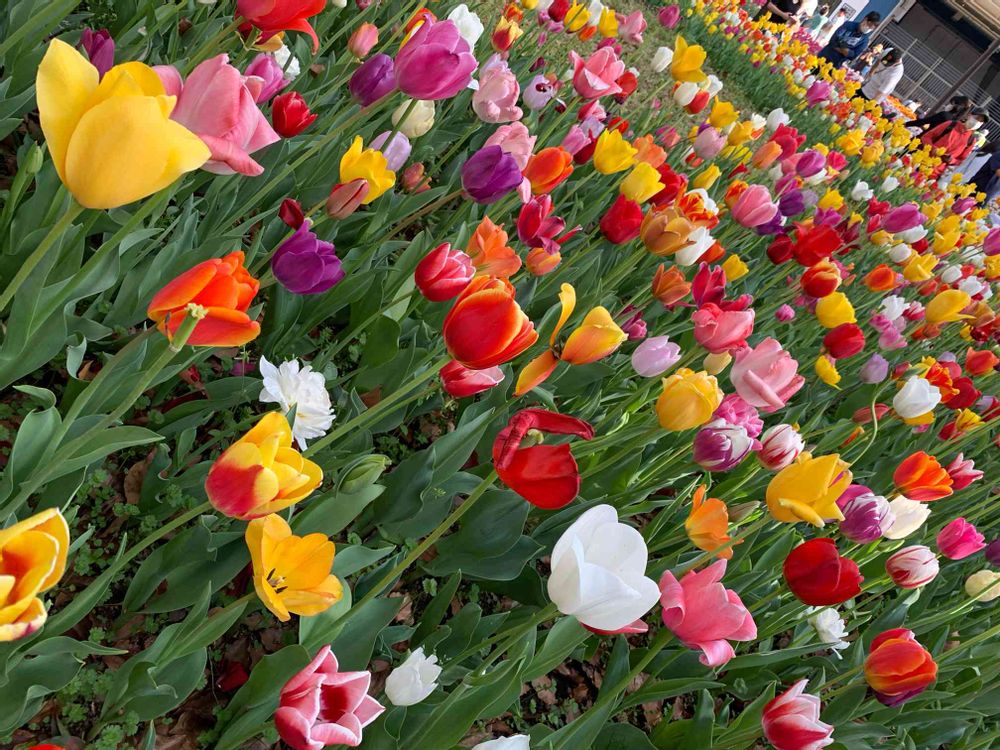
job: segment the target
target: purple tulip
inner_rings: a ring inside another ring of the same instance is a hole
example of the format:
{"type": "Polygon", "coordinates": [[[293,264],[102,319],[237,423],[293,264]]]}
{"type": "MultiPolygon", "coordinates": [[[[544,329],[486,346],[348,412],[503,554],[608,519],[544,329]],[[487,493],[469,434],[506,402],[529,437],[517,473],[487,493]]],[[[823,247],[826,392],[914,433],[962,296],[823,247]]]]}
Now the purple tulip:
{"type": "Polygon", "coordinates": [[[390,132],[385,130],[370,143],[370,148],[378,150],[384,155],[387,161],[387,169],[398,172],[403,166],[411,154],[411,145],[408,138],[402,133],[397,131],[390,142],[386,145],[390,132]]]}
{"type": "Polygon", "coordinates": [[[867,486],[851,484],[837,500],[837,504],[844,516],[839,525],[840,532],[849,539],[857,543],[866,544],[881,538],[892,525],[895,518],[890,506],[884,497],[875,495],[867,486]]]}
{"type": "Polygon", "coordinates": [[[254,98],[258,104],[265,103],[287,86],[291,81],[285,78],[283,68],[271,54],[261,53],[256,56],[244,71],[246,77],[255,77],[260,79],[262,83],[254,98]]]}
{"type": "Polygon", "coordinates": [[[782,195],[778,203],[779,211],[781,215],[786,217],[795,216],[803,212],[806,206],[805,202],[805,198],[802,191],[796,188],[782,195]]]}
{"type": "Polygon", "coordinates": [[[83,49],[92,65],[98,70],[99,76],[101,79],[114,65],[115,42],[106,28],[95,31],[89,28],[83,28],[79,46],[83,49]]]}
{"type": "Polygon", "coordinates": [[[483,147],[473,154],[462,167],[462,185],[467,194],[477,203],[486,204],[495,202],[522,183],[522,174],[515,159],[498,145],[483,147]]]}
{"type": "Polygon", "coordinates": [[[842,221],[844,217],[836,209],[830,208],[828,209],[818,209],[814,215],[813,220],[814,225],[818,226],[824,224],[834,227],[842,221]]]}
{"type": "Polygon", "coordinates": [[[775,312],[775,318],[781,322],[788,322],[794,319],[796,315],[794,308],[787,304],[782,304],[775,312]]]}
{"type": "Polygon", "coordinates": [[[379,53],[370,57],[357,68],[349,80],[348,87],[352,98],[363,107],[367,107],[396,89],[396,83],[393,58],[383,53],[379,53]]]}
{"type": "Polygon", "coordinates": [[[749,436],[745,427],[731,424],[722,419],[715,419],[698,431],[693,442],[693,460],[708,471],[727,471],[736,467],[751,451],[759,443],[749,436]]]}
{"type": "Polygon", "coordinates": [[[815,175],[825,168],[826,164],[826,156],[815,150],[811,149],[803,152],[798,158],[796,162],[796,171],[798,175],[804,179],[815,175]]]}
{"type": "Polygon", "coordinates": [[[922,225],[926,218],[915,203],[907,203],[893,208],[882,217],[881,228],[890,233],[899,233],[922,225]]]}
{"type": "Polygon", "coordinates": [[[453,97],[467,87],[478,63],[454,22],[448,20],[435,22],[425,20],[397,53],[395,61],[395,77],[398,88],[411,98],[422,100],[438,100],[453,97]]]}
{"type": "Polygon", "coordinates": [[[784,218],[779,211],[767,222],[754,227],[754,231],[759,235],[764,236],[777,234],[783,227],[784,218]]]}
{"type": "Polygon", "coordinates": [[[279,283],[294,294],[317,294],[327,291],[341,281],[345,276],[340,259],[336,256],[333,244],[319,239],[310,229],[310,223],[307,219],[299,227],[292,236],[279,246],[271,260],[271,269],[279,283]]]}
{"type": "Polygon", "coordinates": [[[643,377],[655,377],[663,373],[672,366],[680,359],[681,351],[677,344],[670,341],[668,336],[659,336],[646,339],[637,346],[631,357],[632,364],[637,374],[643,377]]]}
{"type": "Polygon", "coordinates": [[[988,544],[984,553],[987,560],[990,564],[996,567],[1000,567],[1000,539],[996,539],[988,544]]]}
{"type": "Polygon", "coordinates": [[[887,360],[879,354],[877,352],[862,366],[859,377],[863,383],[874,384],[883,382],[888,377],[889,364],[887,360]]]}

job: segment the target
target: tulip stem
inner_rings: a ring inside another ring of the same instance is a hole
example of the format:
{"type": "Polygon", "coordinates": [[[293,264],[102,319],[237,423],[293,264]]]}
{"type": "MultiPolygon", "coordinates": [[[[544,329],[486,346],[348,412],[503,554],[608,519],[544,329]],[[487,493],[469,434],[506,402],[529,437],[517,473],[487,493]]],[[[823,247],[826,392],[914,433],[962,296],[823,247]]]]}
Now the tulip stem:
{"type": "Polygon", "coordinates": [[[420,101],[417,99],[411,99],[400,117],[397,121],[390,133],[385,142],[387,148],[415,108],[420,101]]]}
{"type": "Polygon", "coordinates": [[[53,246],[69,228],[74,220],[85,208],[72,198],[69,207],[52,227],[29,257],[23,263],[0,297],[0,314],[4,311],[22,285],[43,259],[53,246]]]}
{"type": "Polygon", "coordinates": [[[355,340],[375,321],[395,306],[409,301],[418,291],[413,290],[395,298],[373,313],[351,330],[345,331],[341,340],[328,351],[321,352],[311,363],[314,369],[319,370],[324,366],[344,348],[355,340]]]}

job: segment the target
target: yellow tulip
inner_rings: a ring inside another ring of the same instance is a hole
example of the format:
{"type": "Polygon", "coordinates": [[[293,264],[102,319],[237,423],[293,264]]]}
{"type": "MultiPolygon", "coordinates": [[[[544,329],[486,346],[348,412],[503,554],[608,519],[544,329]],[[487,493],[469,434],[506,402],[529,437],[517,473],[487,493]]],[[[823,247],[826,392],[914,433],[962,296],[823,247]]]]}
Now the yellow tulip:
{"type": "Polygon", "coordinates": [[[635,157],[638,152],[622,135],[617,129],[607,129],[602,131],[596,143],[593,159],[595,169],[602,174],[612,174],[630,168],[635,162],[635,157]]]}
{"type": "Polygon", "coordinates": [[[711,164],[701,172],[693,179],[691,184],[694,189],[708,189],[714,184],[721,175],[721,170],[716,164],[711,164]]]}
{"type": "Polygon", "coordinates": [[[369,204],[395,185],[395,172],[388,169],[386,157],[379,151],[374,149],[363,149],[363,142],[361,136],[355,136],[351,146],[341,159],[340,164],[340,183],[347,183],[357,179],[364,179],[368,184],[369,190],[362,204],[369,204]]]}
{"type": "Polygon", "coordinates": [[[817,204],[820,209],[833,209],[838,210],[844,205],[844,200],[840,193],[835,189],[831,188],[826,191],[817,204]]]}
{"type": "Polygon", "coordinates": [[[817,359],[815,363],[815,371],[822,381],[828,385],[835,387],[841,381],[841,376],[837,370],[835,362],[831,358],[821,354],[817,359]]]}
{"type": "Polygon", "coordinates": [[[988,256],[984,258],[984,271],[987,279],[991,281],[1000,279],[1000,255],[988,256]]]}
{"type": "Polygon", "coordinates": [[[618,32],[618,23],[615,11],[609,8],[603,8],[597,26],[598,32],[605,38],[612,38],[617,36],[618,32]]]}
{"type": "Polygon", "coordinates": [[[725,274],[727,281],[731,282],[743,277],[747,274],[749,269],[739,256],[731,253],[722,264],[722,268],[725,274]]]}
{"type": "Polygon", "coordinates": [[[704,371],[696,373],[688,368],[682,368],[662,380],[662,391],[656,402],[655,408],[660,426],[669,431],[681,431],[698,427],[709,421],[722,400],[723,394],[715,377],[704,371]]]}
{"type": "Polygon", "coordinates": [[[643,203],[664,189],[664,185],[660,180],[660,175],[657,169],[644,162],[639,162],[623,180],[620,186],[620,192],[627,198],[637,203],[643,203]]]}
{"type": "Polygon", "coordinates": [[[844,516],[835,502],[852,481],[849,465],[836,454],[814,458],[808,453],[802,453],[794,463],[779,472],[773,477],[766,490],[766,500],[769,511],[776,520],[788,523],[803,521],[822,528],[827,520],[843,520],[844,516]]]}
{"type": "Polygon", "coordinates": [[[50,43],[36,73],[36,94],[42,130],[57,173],[68,190],[80,204],[87,208],[106,209],[121,206],[146,197],[167,187],[183,174],[201,167],[210,157],[210,150],[197,136],[169,118],[176,102],[176,97],[167,96],[158,76],[150,67],[138,62],[131,62],[113,67],[100,80],[97,69],[70,45],[54,38],[50,43]]]}
{"type": "Polygon", "coordinates": [[[584,27],[590,18],[590,12],[585,6],[579,3],[574,2],[569,8],[564,18],[564,26],[567,31],[571,33],[575,33],[584,27]]]}
{"type": "Polygon", "coordinates": [[[855,311],[849,299],[843,292],[835,291],[817,301],[815,311],[817,319],[824,328],[831,329],[845,323],[856,323],[855,311]]]}
{"type": "Polygon", "coordinates": [[[689,46],[683,36],[678,35],[675,42],[674,53],[670,67],[671,75],[677,82],[700,82],[706,79],[707,75],[700,69],[706,58],[706,51],[699,45],[689,46]]]}
{"type": "Polygon", "coordinates": [[[913,282],[920,282],[929,280],[932,276],[934,267],[938,264],[938,258],[932,254],[922,255],[913,253],[905,264],[903,271],[903,275],[906,280],[913,282]]]}
{"type": "Polygon", "coordinates": [[[950,289],[938,293],[925,307],[925,318],[930,324],[935,324],[955,321],[972,317],[967,315],[963,315],[962,311],[971,303],[971,296],[962,290],[950,289]]]}
{"type": "Polygon", "coordinates": [[[342,598],[343,590],[340,580],[331,573],[335,555],[335,545],[324,534],[316,533],[300,537],[293,534],[287,522],[276,513],[249,522],[245,532],[245,538],[251,557],[254,587],[262,603],[282,622],[287,622],[292,614],[310,616],[323,612],[342,598]]]}
{"type": "Polygon", "coordinates": [[[705,356],[703,360],[703,369],[710,375],[717,375],[725,370],[732,361],[732,355],[727,351],[717,353],[710,353],[705,356]]]}
{"type": "Polygon", "coordinates": [[[39,595],[56,584],[64,573],[69,545],[69,530],[65,520],[58,509],[48,509],[0,531],[0,642],[12,641],[29,635],[40,629],[47,619],[47,611],[39,595]]]}
{"type": "Polygon", "coordinates": [[[720,130],[724,129],[738,120],[739,113],[730,102],[717,99],[714,103],[708,119],[710,125],[720,130]]]}
{"type": "Polygon", "coordinates": [[[754,138],[754,127],[752,121],[743,121],[733,126],[727,137],[727,144],[731,147],[739,146],[749,141],[754,138]]]}

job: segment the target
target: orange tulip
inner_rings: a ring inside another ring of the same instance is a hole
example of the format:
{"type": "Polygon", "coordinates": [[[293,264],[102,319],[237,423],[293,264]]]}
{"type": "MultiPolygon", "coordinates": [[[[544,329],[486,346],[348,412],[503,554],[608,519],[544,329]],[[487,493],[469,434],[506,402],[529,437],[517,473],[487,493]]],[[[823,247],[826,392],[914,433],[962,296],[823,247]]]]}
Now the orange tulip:
{"type": "Polygon", "coordinates": [[[285,416],[277,411],[263,416],[253,428],[217,458],[210,469],[205,482],[206,493],[213,506],[225,515],[243,520],[258,518],[287,508],[311,494],[322,482],[322,469],[316,464],[303,457],[292,445],[292,430],[285,416]]]}
{"type": "Polygon", "coordinates": [[[1000,362],[1000,359],[991,350],[977,350],[970,348],[966,351],[965,362],[965,368],[968,373],[973,376],[981,376],[993,371],[1000,362]]]}
{"type": "Polygon", "coordinates": [[[569,152],[560,147],[548,147],[531,156],[523,172],[524,177],[531,183],[532,193],[536,195],[549,193],[569,176],[573,170],[573,157],[569,152]]]}
{"type": "Polygon", "coordinates": [[[895,471],[893,477],[896,486],[902,494],[912,500],[922,502],[931,502],[951,495],[953,482],[951,477],[935,458],[923,451],[917,451],[902,461],[895,471]]]}
{"type": "Polygon", "coordinates": [[[187,315],[187,305],[194,304],[206,308],[207,316],[197,323],[187,343],[196,346],[241,346],[256,338],[260,332],[260,324],[250,319],[246,312],[259,288],[259,283],[244,266],[244,253],[236,251],[220,259],[211,259],[198,264],[171,281],[156,293],[149,304],[147,315],[156,323],[159,330],[169,336],[173,336],[187,315]]]}
{"type": "Polygon", "coordinates": [[[652,283],[652,292],[655,298],[667,307],[677,304],[691,292],[691,283],[687,281],[684,275],[677,266],[673,266],[667,271],[664,265],[660,264],[655,272],[652,283]]]}
{"type": "Polygon", "coordinates": [[[663,148],[656,144],[652,135],[645,135],[638,138],[633,142],[633,146],[637,151],[635,158],[637,162],[643,162],[655,168],[659,167],[665,163],[667,155],[663,148]]]}
{"type": "Polygon", "coordinates": [[[525,262],[528,270],[532,275],[539,276],[545,275],[556,269],[561,261],[561,255],[558,251],[551,253],[540,247],[535,247],[528,254],[525,262]]]}
{"type": "Polygon", "coordinates": [[[54,586],[64,574],[69,544],[69,530],[66,522],[58,509],[48,509],[0,531],[0,642],[12,641],[29,635],[40,629],[47,619],[47,610],[39,595],[54,586]]]}
{"type": "Polygon", "coordinates": [[[570,284],[562,284],[560,293],[561,313],[550,337],[549,348],[525,366],[519,375],[515,390],[515,396],[520,396],[544,382],[551,374],[560,360],[573,365],[579,365],[591,363],[611,354],[627,339],[627,335],[614,321],[605,307],[595,307],[585,317],[580,326],[573,331],[559,350],[556,346],[557,336],[574,311],[576,303],[575,289],[570,284]]]}
{"type": "MultiPolygon", "coordinates": [[[[731,541],[732,537],[727,534],[729,519],[727,506],[722,500],[715,498],[705,498],[707,490],[706,485],[700,485],[692,498],[692,508],[685,522],[685,530],[690,540],[697,548],[709,552],[713,552],[731,541]]],[[[732,546],[717,552],[717,557],[731,560],[733,553],[732,546]]]]}
{"type": "Polygon", "coordinates": [[[443,323],[442,332],[447,350],[452,357],[470,369],[485,369],[499,365],[516,357],[535,343],[538,337],[533,325],[516,301],[514,288],[506,279],[480,276],[474,278],[457,298],[443,323]]]}
{"type": "Polygon", "coordinates": [[[931,655],[915,638],[913,632],[902,628],[885,631],[873,639],[867,659],[864,663],[864,671],[867,682],[876,692],[876,698],[885,705],[896,706],[924,690],[936,680],[938,668],[931,655]]]}
{"type": "Polygon", "coordinates": [[[695,230],[695,225],[687,218],[682,215],[674,208],[666,208],[658,211],[649,211],[645,216],[640,227],[640,238],[643,244],[650,253],[660,257],[667,257],[682,249],[687,243],[688,237],[695,230]]]}
{"type": "Polygon", "coordinates": [[[513,248],[507,246],[508,234],[503,228],[497,225],[488,216],[483,218],[468,242],[466,252],[471,258],[477,274],[507,279],[519,270],[522,264],[521,260],[513,248]]]}
{"type": "Polygon", "coordinates": [[[880,291],[889,291],[895,288],[896,284],[896,272],[886,264],[880,264],[871,270],[864,278],[864,283],[869,290],[877,292],[880,291]]]}

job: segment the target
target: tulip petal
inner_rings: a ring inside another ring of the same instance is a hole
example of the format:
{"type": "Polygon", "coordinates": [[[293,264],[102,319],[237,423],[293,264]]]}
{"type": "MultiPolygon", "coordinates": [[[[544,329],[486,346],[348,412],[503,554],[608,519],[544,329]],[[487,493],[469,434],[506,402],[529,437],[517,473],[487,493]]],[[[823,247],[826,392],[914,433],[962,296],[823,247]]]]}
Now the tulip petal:
{"type": "Polygon", "coordinates": [[[58,39],[53,38],[38,68],[36,80],[36,93],[42,130],[56,170],[62,180],[66,182],[66,156],[76,126],[90,105],[90,97],[99,85],[99,74],[96,68],[76,49],[58,39]]]}
{"type": "Polygon", "coordinates": [[[542,383],[552,374],[559,361],[551,351],[547,350],[527,364],[518,376],[514,393],[515,397],[521,396],[542,383]]]}

